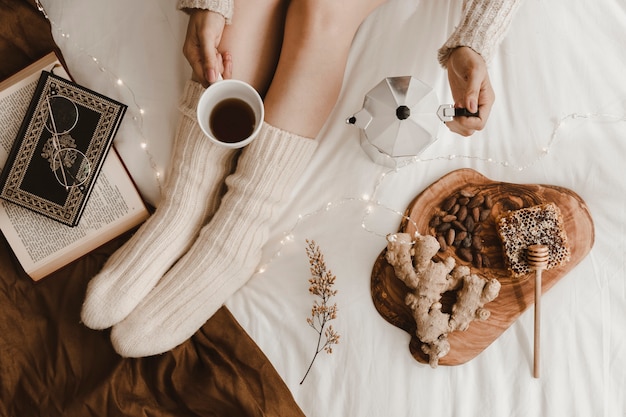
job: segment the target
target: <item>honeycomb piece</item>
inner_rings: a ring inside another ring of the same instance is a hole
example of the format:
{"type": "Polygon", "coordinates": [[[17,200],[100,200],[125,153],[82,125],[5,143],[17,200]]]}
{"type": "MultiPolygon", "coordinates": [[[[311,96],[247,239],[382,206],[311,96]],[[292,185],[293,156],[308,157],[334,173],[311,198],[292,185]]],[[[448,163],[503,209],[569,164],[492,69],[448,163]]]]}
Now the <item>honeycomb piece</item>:
{"type": "Polygon", "coordinates": [[[510,271],[517,277],[531,272],[526,256],[528,246],[535,244],[542,244],[547,246],[549,250],[549,259],[546,270],[566,264],[570,258],[570,251],[561,213],[558,207],[553,202],[539,205],[507,212],[499,217],[497,221],[497,229],[504,248],[504,257],[510,271]]]}

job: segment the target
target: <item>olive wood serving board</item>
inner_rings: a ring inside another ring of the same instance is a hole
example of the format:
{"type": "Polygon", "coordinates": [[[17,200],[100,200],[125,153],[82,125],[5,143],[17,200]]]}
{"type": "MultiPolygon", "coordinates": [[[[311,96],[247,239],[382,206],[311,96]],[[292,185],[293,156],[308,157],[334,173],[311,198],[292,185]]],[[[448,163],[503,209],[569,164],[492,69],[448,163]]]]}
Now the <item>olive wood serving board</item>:
{"type": "MultiPolygon", "coordinates": [[[[496,339],[527,309],[534,304],[534,274],[530,273],[516,278],[506,268],[501,241],[498,236],[495,222],[499,215],[508,211],[551,202],[557,205],[561,211],[571,253],[570,259],[565,265],[542,271],[542,292],[549,290],[587,255],[594,243],[594,228],[592,218],[583,200],[571,190],[557,186],[530,184],[523,185],[493,181],[471,169],[460,169],[446,175],[428,187],[413,200],[405,212],[405,217],[399,228],[400,232],[413,233],[417,230],[421,234],[436,234],[435,229],[428,224],[445,199],[461,190],[468,190],[491,197],[493,204],[490,215],[483,221],[479,234],[483,242],[482,253],[489,257],[490,266],[477,268],[472,264],[461,259],[456,253],[456,248],[451,246],[437,256],[455,258],[457,265],[469,265],[472,272],[489,279],[496,277],[502,285],[499,294],[495,300],[484,306],[492,313],[486,321],[474,320],[466,331],[456,331],[447,335],[451,348],[449,353],[438,361],[440,365],[457,365],[465,363],[478,355],[496,339]]],[[[428,357],[421,351],[421,343],[415,335],[416,325],[409,308],[405,305],[404,300],[409,288],[395,276],[393,269],[385,259],[386,249],[381,252],[374,265],[371,280],[371,294],[376,309],[391,324],[406,331],[412,336],[409,346],[411,353],[417,361],[428,364],[428,357]]],[[[443,311],[450,311],[454,301],[454,295],[445,293],[442,299],[443,311]]],[[[548,315],[550,306],[543,309],[548,315]]]]}

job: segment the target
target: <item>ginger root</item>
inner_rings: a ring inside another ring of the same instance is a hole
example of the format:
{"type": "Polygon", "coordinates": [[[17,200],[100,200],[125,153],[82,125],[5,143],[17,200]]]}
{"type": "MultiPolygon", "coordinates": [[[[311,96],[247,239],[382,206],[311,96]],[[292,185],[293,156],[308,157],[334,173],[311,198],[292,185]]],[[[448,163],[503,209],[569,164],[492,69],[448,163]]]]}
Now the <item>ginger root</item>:
{"type": "Polygon", "coordinates": [[[429,356],[429,365],[434,368],[438,366],[439,359],[449,353],[450,347],[447,337],[450,332],[458,330],[465,331],[472,320],[486,320],[491,313],[483,306],[497,297],[501,285],[495,278],[489,281],[475,274],[471,274],[467,266],[456,266],[455,258],[449,257],[440,262],[434,262],[433,258],[437,253],[440,247],[436,238],[430,235],[416,236],[414,242],[409,234],[403,233],[387,235],[387,250],[385,256],[387,261],[394,269],[396,277],[404,282],[410,290],[405,299],[405,303],[410,307],[417,326],[416,335],[422,343],[422,351],[429,356]],[[441,296],[447,291],[457,291],[456,301],[450,314],[442,312],[441,296]]]}

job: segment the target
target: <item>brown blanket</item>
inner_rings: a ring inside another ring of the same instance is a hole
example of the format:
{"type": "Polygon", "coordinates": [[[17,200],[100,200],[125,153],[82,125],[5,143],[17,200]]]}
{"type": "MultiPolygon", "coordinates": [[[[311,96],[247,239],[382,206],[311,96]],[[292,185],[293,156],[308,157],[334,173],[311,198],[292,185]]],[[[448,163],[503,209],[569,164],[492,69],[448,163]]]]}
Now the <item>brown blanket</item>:
{"type": "MultiPolygon", "coordinates": [[[[80,324],[79,315],[87,284],[111,253],[131,235],[127,233],[36,284],[23,271],[4,238],[0,235],[0,416],[65,416],[69,417],[104,416],[303,416],[286,386],[270,363],[225,307],[220,310],[187,342],[170,352],[159,356],[139,359],[123,359],[114,352],[110,344],[108,331],[93,331],[80,324]]],[[[0,0],[0,79],[5,78],[56,48],[46,19],[39,13],[31,0],[0,0]]]]}

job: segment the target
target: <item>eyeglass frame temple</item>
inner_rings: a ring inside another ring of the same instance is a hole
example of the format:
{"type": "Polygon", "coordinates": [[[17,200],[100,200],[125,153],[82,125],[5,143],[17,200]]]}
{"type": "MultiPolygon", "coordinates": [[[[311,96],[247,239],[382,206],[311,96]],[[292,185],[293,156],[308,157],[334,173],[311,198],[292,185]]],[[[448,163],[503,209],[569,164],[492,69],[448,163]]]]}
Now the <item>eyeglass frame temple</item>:
{"type": "MultiPolygon", "coordinates": [[[[60,142],[58,136],[55,119],[54,118],[50,102],[50,99],[47,95],[46,101],[51,121],[53,132],[51,132],[53,137],[53,145],[55,148],[55,152],[59,153],[60,149],[60,142]]],[[[63,185],[66,191],[69,191],[70,187],[66,184],[68,183],[65,171],[62,166],[64,161],[61,161],[61,170],[63,178],[64,183],[63,185]]]]}

